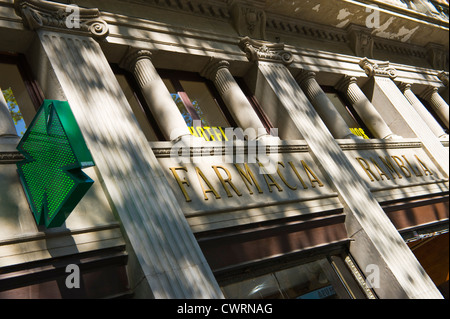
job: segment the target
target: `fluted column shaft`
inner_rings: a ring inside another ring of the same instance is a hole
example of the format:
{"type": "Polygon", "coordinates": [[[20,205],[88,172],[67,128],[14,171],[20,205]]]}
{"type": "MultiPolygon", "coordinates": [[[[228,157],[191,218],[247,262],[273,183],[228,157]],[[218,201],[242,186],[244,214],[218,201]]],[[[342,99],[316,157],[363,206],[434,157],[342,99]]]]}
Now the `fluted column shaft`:
{"type": "Polygon", "coordinates": [[[146,50],[138,50],[128,54],[120,64],[125,68],[129,70],[134,76],[149,107],[166,139],[170,140],[174,140],[182,136],[190,136],[190,132],[178,108],[164,83],[157,72],[151,60],[151,52],[146,50]]]}
{"type": "Polygon", "coordinates": [[[222,98],[228,109],[239,126],[241,128],[245,131],[248,129],[253,129],[255,133],[254,139],[257,139],[268,134],[267,133],[266,129],[250,103],[230,72],[228,62],[224,60],[213,60],[209,62],[201,73],[201,75],[211,80],[214,84],[222,98]]]}
{"type": "Polygon", "coordinates": [[[16,130],[14,124],[14,123],[9,112],[8,106],[0,87],[0,137],[5,136],[17,136],[16,130]]]}
{"type": "Polygon", "coordinates": [[[438,137],[444,137],[447,135],[439,124],[411,90],[411,84],[407,83],[401,83],[399,87],[403,93],[406,98],[424,121],[430,128],[434,134],[438,137]]]}
{"type": "Polygon", "coordinates": [[[356,111],[368,128],[376,138],[387,139],[397,137],[391,130],[373,105],[358,86],[356,82],[356,78],[354,77],[345,76],[338,85],[337,88],[345,94],[356,111]]]}
{"type": "Polygon", "coordinates": [[[303,91],[318,113],[334,137],[338,139],[353,138],[357,138],[350,130],[348,126],[340,114],[315,79],[315,72],[302,71],[296,79],[303,91]]]}
{"type": "Polygon", "coordinates": [[[430,104],[430,105],[441,119],[443,121],[447,128],[449,128],[449,106],[441,96],[439,95],[437,87],[432,87],[430,88],[424,92],[423,96],[430,104]]]}

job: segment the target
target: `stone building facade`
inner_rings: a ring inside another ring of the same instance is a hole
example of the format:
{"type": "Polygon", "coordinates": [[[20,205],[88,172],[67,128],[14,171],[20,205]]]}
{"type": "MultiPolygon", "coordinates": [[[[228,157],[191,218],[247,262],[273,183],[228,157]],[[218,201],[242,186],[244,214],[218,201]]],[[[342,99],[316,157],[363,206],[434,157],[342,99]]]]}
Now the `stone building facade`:
{"type": "Polygon", "coordinates": [[[119,298],[439,298],[448,297],[449,114],[448,97],[448,0],[357,0],[270,1],[210,0],[76,0],[72,1],[0,0],[0,183],[0,298],[119,298]],[[96,165],[84,170],[95,182],[61,227],[46,228],[35,223],[15,166],[24,157],[15,147],[44,100],[67,100],[96,165]],[[73,264],[79,271],[80,288],[67,284],[73,264]]]}

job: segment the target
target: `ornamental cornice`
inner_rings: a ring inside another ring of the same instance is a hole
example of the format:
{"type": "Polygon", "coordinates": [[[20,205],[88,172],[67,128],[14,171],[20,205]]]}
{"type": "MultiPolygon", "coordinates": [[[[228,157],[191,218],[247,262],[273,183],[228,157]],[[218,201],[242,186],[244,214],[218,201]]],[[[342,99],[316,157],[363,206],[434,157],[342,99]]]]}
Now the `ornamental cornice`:
{"type": "Polygon", "coordinates": [[[105,38],[109,32],[108,24],[100,18],[100,11],[95,8],[89,9],[80,7],[73,5],[68,5],[40,0],[14,0],[15,13],[22,18],[24,26],[31,30],[44,29],[58,29],[58,31],[64,30],[67,32],[81,33],[90,35],[98,39],[105,38]]]}
{"type": "Polygon", "coordinates": [[[371,77],[373,76],[388,77],[392,79],[396,78],[397,76],[397,72],[395,68],[391,67],[390,66],[388,61],[382,62],[375,62],[370,60],[366,58],[364,58],[360,60],[359,65],[365,72],[367,76],[371,77]]]}
{"type": "Polygon", "coordinates": [[[293,62],[294,58],[292,53],[284,49],[284,43],[273,43],[265,41],[255,40],[248,37],[244,37],[239,43],[240,48],[247,54],[247,57],[251,62],[260,61],[276,62],[288,65],[293,62]]]}
{"type": "Polygon", "coordinates": [[[438,77],[447,88],[449,85],[449,72],[442,71],[437,75],[438,77]]]}

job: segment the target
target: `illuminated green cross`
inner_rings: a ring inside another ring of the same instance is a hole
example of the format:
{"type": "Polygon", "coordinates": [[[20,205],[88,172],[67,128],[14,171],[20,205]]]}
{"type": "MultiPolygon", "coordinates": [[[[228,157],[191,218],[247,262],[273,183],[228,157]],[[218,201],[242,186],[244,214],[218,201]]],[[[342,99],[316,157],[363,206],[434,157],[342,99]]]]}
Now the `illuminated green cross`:
{"type": "Polygon", "coordinates": [[[38,224],[48,227],[56,227],[61,226],[72,211],[94,182],[81,169],[95,165],[76,121],[68,103],[64,101],[45,100],[16,148],[24,155],[25,159],[17,164],[19,176],[32,211],[38,224]]]}

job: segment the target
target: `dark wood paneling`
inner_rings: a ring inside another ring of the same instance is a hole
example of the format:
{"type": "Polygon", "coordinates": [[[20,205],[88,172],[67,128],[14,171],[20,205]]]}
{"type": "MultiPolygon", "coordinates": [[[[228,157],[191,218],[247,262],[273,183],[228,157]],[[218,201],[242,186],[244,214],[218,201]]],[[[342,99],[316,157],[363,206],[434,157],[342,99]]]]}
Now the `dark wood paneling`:
{"type": "Polygon", "coordinates": [[[259,225],[254,228],[234,231],[229,231],[225,233],[212,236],[204,236],[198,239],[199,244],[209,264],[213,271],[217,271],[221,269],[237,267],[240,265],[254,262],[258,262],[278,256],[288,255],[297,252],[315,247],[322,247],[334,243],[347,240],[347,233],[344,225],[345,217],[342,213],[337,215],[317,217],[308,220],[296,221],[270,225],[259,225]]]}
{"type": "Polygon", "coordinates": [[[386,203],[382,205],[385,212],[395,226],[400,231],[403,229],[411,228],[416,226],[430,224],[439,221],[445,220],[449,218],[449,199],[448,195],[429,198],[425,198],[408,201],[391,203],[386,203]]]}

